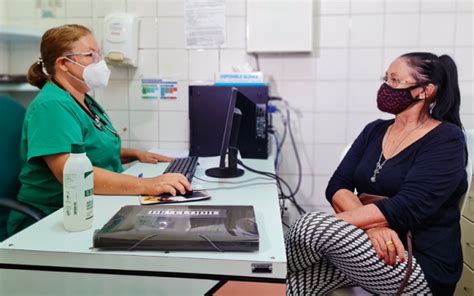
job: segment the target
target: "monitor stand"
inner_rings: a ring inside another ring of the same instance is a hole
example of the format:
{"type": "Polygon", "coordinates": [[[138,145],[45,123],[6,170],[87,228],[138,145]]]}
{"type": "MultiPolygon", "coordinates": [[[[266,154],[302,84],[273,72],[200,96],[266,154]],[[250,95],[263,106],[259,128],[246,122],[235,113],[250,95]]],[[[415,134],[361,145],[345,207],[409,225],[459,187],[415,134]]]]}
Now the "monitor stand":
{"type": "Polygon", "coordinates": [[[239,177],[243,175],[244,174],[244,170],[237,168],[237,161],[236,163],[237,155],[237,149],[234,149],[229,147],[229,153],[230,155],[228,156],[229,166],[227,167],[222,167],[224,168],[218,167],[210,168],[205,171],[205,174],[208,176],[218,178],[230,178],[239,177]]]}

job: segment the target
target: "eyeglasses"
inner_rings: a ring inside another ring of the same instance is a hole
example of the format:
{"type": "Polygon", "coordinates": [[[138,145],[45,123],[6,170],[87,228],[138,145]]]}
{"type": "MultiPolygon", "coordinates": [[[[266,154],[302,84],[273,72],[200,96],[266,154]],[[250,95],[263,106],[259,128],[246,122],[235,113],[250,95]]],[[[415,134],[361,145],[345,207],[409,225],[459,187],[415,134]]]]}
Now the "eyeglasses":
{"type": "Polygon", "coordinates": [[[402,81],[400,80],[392,77],[388,77],[388,75],[384,75],[386,76],[382,76],[381,79],[383,81],[392,87],[395,88],[402,87],[400,86],[413,85],[417,83],[418,82],[402,81]]]}
{"type": "Polygon", "coordinates": [[[91,52],[75,53],[76,52],[65,54],[64,56],[70,57],[71,56],[83,56],[88,58],[92,58],[93,60],[93,62],[98,62],[103,59],[102,54],[94,51],[89,51],[91,52]]]}

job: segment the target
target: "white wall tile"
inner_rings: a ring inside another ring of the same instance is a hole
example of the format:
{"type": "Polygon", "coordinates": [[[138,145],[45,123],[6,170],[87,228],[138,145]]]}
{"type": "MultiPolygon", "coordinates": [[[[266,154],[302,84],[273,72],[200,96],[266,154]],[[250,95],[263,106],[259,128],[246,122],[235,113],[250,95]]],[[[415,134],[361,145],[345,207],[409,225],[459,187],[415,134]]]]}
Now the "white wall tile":
{"type": "Polygon", "coordinates": [[[470,48],[456,48],[455,51],[454,59],[458,68],[458,75],[459,81],[463,81],[468,80],[473,81],[474,79],[473,71],[474,67],[474,60],[473,49],[472,47],[470,48]]]}
{"type": "Polygon", "coordinates": [[[314,80],[314,68],[313,55],[304,53],[305,54],[293,54],[283,54],[283,79],[296,80],[314,80]]]}
{"type": "Polygon", "coordinates": [[[473,25],[474,25],[473,21],[474,15],[473,13],[457,13],[456,16],[456,29],[455,46],[474,46],[474,36],[473,38],[474,32],[473,25]]]}
{"type": "Polygon", "coordinates": [[[132,148],[141,150],[146,151],[159,147],[159,142],[157,141],[129,141],[129,147],[132,148]]]}
{"type": "Polygon", "coordinates": [[[38,22],[39,22],[37,18],[31,19],[23,19],[17,18],[11,19],[13,18],[8,18],[7,22],[7,26],[9,26],[21,29],[33,29],[42,33],[42,31],[38,29],[38,22]]]}
{"type": "Polygon", "coordinates": [[[93,0],[94,8],[97,8],[97,16],[105,16],[111,13],[118,12],[126,12],[126,0],[93,0]]]}
{"type": "Polygon", "coordinates": [[[333,81],[315,81],[315,112],[346,112],[347,82],[333,81]]]}
{"type": "Polygon", "coordinates": [[[314,161],[315,159],[314,167],[314,171],[319,174],[328,175],[332,175],[337,167],[339,163],[340,159],[340,155],[345,145],[337,144],[316,144],[314,150],[314,161]]]}
{"type": "Polygon", "coordinates": [[[157,18],[155,17],[147,17],[143,18],[140,18],[140,22],[139,26],[140,30],[139,37],[139,47],[140,49],[145,48],[157,48],[157,18]]]}
{"type": "Polygon", "coordinates": [[[128,68],[126,67],[116,66],[109,64],[108,65],[108,66],[111,72],[110,80],[126,80],[128,76],[128,68]]]}
{"type": "Polygon", "coordinates": [[[352,49],[350,52],[350,71],[349,75],[350,79],[360,80],[361,79],[376,79],[382,76],[383,69],[382,64],[382,58],[383,50],[381,49],[375,48],[373,49],[352,49]]]}
{"type": "Polygon", "coordinates": [[[189,120],[187,112],[173,112],[160,112],[159,117],[159,141],[161,142],[165,141],[178,142],[189,142],[189,120]]]}
{"type": "Polygon", "coordinates": [[[0,23],[1,25],[5,25],[7,23],[8,19],[7,8],[7,4],[6,0],[1,0],[0,3],[0,23]]]}
{"type": "Polygon", "coordinates": [[[348,108],[349,113],[360,112],[366,113],[369,112],[376,112],[378,111],[376,102],[378,89],[382,83],[380,80],[375,80],[371,81],[352,81],[349,83],[348,108]]]}
{"type": "MultiPolygon", "coordinates": [[[[297,161],[295,155],[294,149],[290,142],[285,141],[285,143],[282,149],[280,161],[280,167],[279,172],[284,175],[294,175],[298,174],[298,170],[297,161]]],[[[315,166],[313,153],[314,145],[310,144],[306,144],[302,145],[297,145],[298,152],[300,157],[302,168],[302,174],[309,175],[314,171],[315,166]]]]}
{"type": "Polygon", "coordinates": [[[461,114],[461,121],[463,125],[464,129],[474,129],[474,115],[470,114],[461,114]]]}
{"type": "Polygon", "coordinates": [[[218,50],[189,50],[189,79],[196,80],[212,80],[215,78],[215,74],[218,70],[219,66],[218,61],[218,50]]]}
{"type": "Polygon", "coordinates": [[[13,1],[9,0],[11,1],[7,1],[7,15],[11,18],[19,19],[20,18],[27,19],[36,18],[40,16],[40,11],[36,7],[36,2],[32,2],[31,0],[19,0],[13,1]]]}
{"type": "Polygon", "coordinates": [[[185,0],[157,0],[158,8],[158,15],[161,16],[184,16],[184,6],[185,0]]]}
{"type": "Polygon", "coordinates": [[[249,57],[244,49],[222,49],[220,52],[220,64],[219,71],[228,72],[234,72],[234,69],[237,69],[247,63],[251,63],[248,60],[249,57]]]}
{"type": "Polygon", "coordinates": [[[267,54],[258,54],[258,58],[260,67],[260,71],[264,73],[266,77],[270,77],[274,80],[281,80],[283,77],[283,55],[279,53],[269,53],[267,54]]]}
{"type": "Polygon", "coordinates": [[[28,70],[31,65],[37,60],[39,53],[39,48],[26,48],[19,46],[15,46],[11,45],[10,48],[9,59],[11,62],[9,63],[10,69],[10,74],[25,74],[28,70]]]}
{"type": "Polygon", "coordinates": [[[348,14],[350,9],[350,0],[315,0],[313,6],[314,14],[317,15],[342,14],[348,14]]]}
{"type": "Polygon", "coordinates": [[[193,85],[210,85],[214,84],[214,80],[189,80],[189,84],[190,86],[193,85]]]}
{"type": "Polygon", "coordinates": [[[158,141],[158,112],[150,111],[130,111],[130,122],[129,139],[132,141],[158,141]]]}
{"type": "Polygon", "coordinates": [[[346,136],[345,137],[346,129],[346,121],[347,115],[344,113],[317,113],[315,117],[314,130],[314,140],[316,144],[340,144],[338,143],[344,144],[346,136]]]}
{"type": "Polygon", "coordinates": [[[416,51],[426,52],[430,52],[436,55],[442,55],[446,54],[451,56],[452,57],[453,57],[455,52],[455,48],[453,47],[431,47],[425,46],[427,47],[421,47],[416,51]]]}
{"type": "Polygon", "coordinates": [[[282,84],[281,91],[280,95],[286,100],[290,103],[291,107],[296,109],[302,112],[310,112],[314,111],[314,81],[284,81],[282,84]]]}
{"type": "Polygon", "coordinates": [[[455,14],[421,14],[420,41],[420,46],[452,46],[454,42],[455,30],[455,14]]]}
{"type": "Polygon", "coordinates": [[[421,13],[441,12],[445,13],[446,12],[451,12],[455,10],[456,5],[456,1],[454,0],[420,0],[421,4],[421,13]]]}
{"type": "Polygon", "coordinates": [[[176,49],[172,50],[168,49],[160,49],[158,61],[159,61],[159,75],[164,78],[181,79],[188,79],[188,56],[187,52],[183,49],[176,49]]]}
{"type": "MultiPolygon", "coordinates": [[[[8,45],[3,43],[4,44],[0,44],[0,73],[9,73],[9,56],[8,45]]],[[[31,64],[33,63],[32,61],[31,64]]]]}
{"type": "Polygon", "coordinates": [[[189,150],[189,142],[159,142],[159,143],[158,147],[164,149],[170,149],[185,150],[189,150]]]}
{"type": "Polygon", "coordinates": [[[352,0],[351,3],[351,13],[353,14],[368,13],[378,13],[380,14],[384,12],[384,2],[382,1],[366,0],[352,0]]]}
{"type": "Polygon", "coordinates": [[[319,53],[315,57],[315,64],[316,78],[317,80],[332,79],[346,79],[348,76],[348,49],[320,49],[319,53]]]}
{"type": "Polygon", "coordinates": [[[461,82],[459,83],[461,96],[461,113],[470,114],[474,114],[474,82],[470,81],[464,81],[466,82],[461,82]]]}
{"type": "Polygon", "coordinates": [[[226,17],[226,37],[225,48],[237,48],[242,49],[246,48],[246,21],[245,17],[226,17]]]}
{"type": "Polygon", "coordinates": [[[154,49],[139,49],[138,54],[138,68],[129,68],[128,71],[129,79],[135,79],[133,80],[141,79],[143,75],[147,75],[158,76],[158,50],[154,49]]]}
{"type": "Polygon", "coordinates": [[[474,11],[474,1],[470,0],[457,0],[456,7],[457,7],[457,11],[462,12],[470,12],[474,11]]]}
{"type": "Polygon", "coordinates": [[[226,9],[226,13],[225,11],[226,16],[245,16],[246,14],[246,0],[226,0],[225,3],[226,9]]]}
{"type": "Polygon", "coordinates": [[[463,125],[464,129],[474,129],[474,115],[472,114],[461,114],[461,121],[463,125]]]}
{"type": "Polygon", "coordinates": [[[132,110],[158,110],[158,108],[159,104],[158,99],[142,99],[142,93],[141,80],[134,80],[129,83],[129,109],[132,110]]]}
{"type": "Polygon", "coordinates": [[[39,31],[43,33],[50,29],[54,27],[57,27],[65,24],[66,23],[65,18],[50,18],[46,19],[38,19],[36,26],[34,29],[39,31]]]}
{"type": "Polygon", "coordinates": [[[189,84],[185,81],[178,81],[178,84],[177,99],[169,99],[159,100],[158,102],[160,111],[181,111],[188,112],[189,100],[189,84]]]}
{"type": "Polygon", "coordinates": [[[112,122],[113,126],[119,135],[120,135],[121,139],[127,141],[129,138],[129,112],[127,111],[107,111],[107,113],[110,118],[112,122]]]}
{"type": "Polygon", "coordinates": [[[128,89],[128,85],[127,81],[114,80],[110,81],[108,86],[104,88],[95,90],[95,97],[105,109],[110,110],[128,110],[128,98],[129,94],[128,89]]]}
{"type": "Polygon", "coordinates": [[[92,15],[92,0],[67,0],[65,1],[66,13],[66,17],[68,18],[87,17],[91,17],[92,15]]]}
{"type": "Polygon", "coordinates": [[[130,148],[130,142],[128,140],[124,140],[122,137],[121,146],[123,148],[130,148]]]}
{"type": "Polygon", "coordinates": [[[158,20],[158,48],[178,48],[183,49],[185,46],[185,41],[184,18],[182,17],[160,17],[158,20]]]}
{"type": "MultiPolygon", "coordinates": [[[[69,17],[66,19],[66,23],[71,24],[77,24],[82,25],[86,27],[91,30],[94,35],[94,24],[94,23],[92,18],[88,17],[69,17]]],[[[101,48],[102,46],[102,45],[101,41],[97,39],[97,36],[93,35],[96,39],[97,43],[101,48]]]]}
{"type": "Polygon", "coordinates": [[[314,41],[314,47],[347,47],[349,43],[349,29],[350,27],[349,16],[335,16],[331,15],[329,16],[319,16],[314,18],[314,32],[315,36],[314,41]]]}
{"type": "Polygon", "coordinates": [[[98,17],[92,19],[94,27],[93,28],[93,34],[97,41],[99,45],[99,46],[103,47],[103,35],[104,27],[103,29],[104,23],[104,17],[98,17]]]}
{"type": "MultiPolygon", "coordinates": [[[[291,121],[291,126],[293,133],[295,142],[300,143],[309,144],[314,143],[314,136],[313,129],[310,127],[314,126],[314,117],[315,117],[314,113],[304,112],[292,112],[290,117],[291,121]]],[[[288,142],[289,143],[292,141],[288,137],[288,142]]]]}
{"type": "Polygon", "coordinates": [[[390,0],[385,0],[385,11],[387,14],[394,13],[419,13],[419,6],[420,8],[419,0],[396,0],[398,1],[390,0]]]}
{"type": "MultiPolygon", "coordinates": [[[[314,177],[307,175],[303,175],[301,180],[302,180],[299,192],[298,192],[296,200],[300,206],[311,206],[318,204],[324,203],[324,199],[321,198],[321,188],[319,188],[314,177]]],[[[284,175],[283,177],[289,184],[292,188],[296,188],[296,185],[298,181],[298,175],[284,175]]]]}
{"type": "Polygon", "coordinates": [[[352,21],[350,37],[350,45],[353,47],[358,47],[383,46],[383,15],[355,15],[351,17],[352,21]]]}
{"type": "Polygon", "coordinates": [[[419,51],[418,48],[413,48],[406,47],[408,48],[385,48],[384,51],[384,58],[382,66],[382,71],[381,75],[384,75],[385,71],[389,68],[390,64],[397,58],[404,54],[412,52],[416,52],[419,51]]]}
{"type": "Polygon", "coordinates": [[[128,13],[131,13],[140,16],[157,16],[157,1],[155,0],[126,0],[126,9],[128,13]]]}
{"type": "Polygon", "coordinates": [[[392,15],[386,15],[385,20],[384,45],[387,47],[409,47],[418,45],[419,37],[419,28],[418,24],[419,16],[415,14],[411,15],[403,14],[396,14],[392,15]]]}
{"type": "Polygon", "coordinates": [[[383,113],[379,111],[374,113],[349,113],[348,116],[347,136],[346,143],[349,144],[353,142],[356,138],[362,131],[365,126],[371,122],[377,119],[390,119],[395,117],[392,115],[387,113],[383,113]]]}

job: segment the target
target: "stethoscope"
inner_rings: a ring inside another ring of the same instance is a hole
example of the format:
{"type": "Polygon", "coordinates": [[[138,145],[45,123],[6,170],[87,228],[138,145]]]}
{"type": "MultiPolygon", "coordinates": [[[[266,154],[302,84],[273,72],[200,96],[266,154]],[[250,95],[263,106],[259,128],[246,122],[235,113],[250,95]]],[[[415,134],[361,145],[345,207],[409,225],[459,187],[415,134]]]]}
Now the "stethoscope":
{"type": "Polygon", "coordinates": [[[112,128],[109,127],[108,121],[111,121],[109,117],[102,108],[102,107],[97,104],[93,98],[86,93],[84,101],[85,105],[90,109],[88,110],[73,97],[61,84],[56,81],[57,80],[52,79],[55,84],[62,89],[68,93],[72,98],[79,106],[92,120],[94,125],[98,130],[102,131],[107,130],[115,136],[120,137],[119,133],[112,128]],[[100,113],[107,121],[104,120],[96,113],[92,107],[98,110],[100,113]]]}
{"type": "Polygon", "coordinates": [[[80,106],[93,120],[93,122],[97,129],[103,131],[104,129],[109,131],[111,133],[117,137],[120,137],[119,133],[112,128],[110,128],[108,122],[110,122],[111,121],[109,117],[101,107],[87,94],[86,93],[86,97],[90,100],[84,100],[84,102],[87,106],[92,114],[89,113],[80,103],[75,100],[80,106]],[[96,108],[100,113],[107,121],[103,120],[100,116],[96,114],[92,108],[92,107],[96,108]]]}

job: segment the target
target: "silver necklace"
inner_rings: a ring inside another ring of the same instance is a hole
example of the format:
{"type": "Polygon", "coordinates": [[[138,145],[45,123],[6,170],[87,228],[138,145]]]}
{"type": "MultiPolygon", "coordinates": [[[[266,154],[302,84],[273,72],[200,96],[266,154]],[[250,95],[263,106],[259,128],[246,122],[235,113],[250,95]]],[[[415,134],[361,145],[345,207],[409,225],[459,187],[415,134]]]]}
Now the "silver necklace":
{"type": "MultiPolygon", "coordinates": [[[[380,154],[374,170],[373,173],[372,177],[370,177],[370,181],[374,184],[377,180],[377,176],[385,164],[391,157],[386,158],[381,164],[381,160],[383,155],[384,147],[386,143],[383,143],[382,146],[381,152],[380,154]]],[[[402,139],[394,149],[394,153],[396,153],[401,144],[403,143],[412,132],[420,128],[424,125],[428,118],[421,123],[417,126],[409,131],[406,136],[402,139]]],[[[391,132],[392,126],[390,126],[386,140],[387,143],[391,132]]]]}

